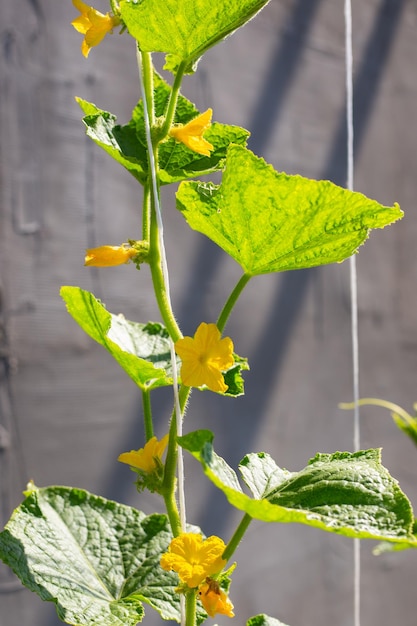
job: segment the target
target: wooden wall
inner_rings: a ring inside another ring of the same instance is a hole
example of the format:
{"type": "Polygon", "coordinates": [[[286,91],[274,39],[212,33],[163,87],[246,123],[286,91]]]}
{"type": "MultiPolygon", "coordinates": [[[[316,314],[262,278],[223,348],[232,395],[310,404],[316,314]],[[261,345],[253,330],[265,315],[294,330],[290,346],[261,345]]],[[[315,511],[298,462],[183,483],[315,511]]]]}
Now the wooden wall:
{"type": "MultiPolygon", "coordinates": [[[[77,14],[69,0],[4,0],[0,6],[0,520],[4,525],[30,477],[39,485],[72,484],[152,512],[161,506],[151,495],[136,495],[128,468],[116,463],[119,452],[143,445],[140,394],[106,353],[82,333],[67,314],[58,294],[61,285],[74,284],[93,291],[112,311],[141,322],[159,319],[146,267],[138,275],[133,266],[100,270],[83,267],[84,248],[138,237],[140,193],[133,179],[85,137],[75,94],[115,113],[124,124],[139,96],[134,47],[127,37],[111,36],[85,60],[79,50],[81,38],[69,24],[77,14]]],[[[316,452],[352,449],[352,415],[337,408],[339,402],[352,399],[348,263],[317,269],[257,278],[248,286],[227,329],[239,353],[250,359],[245,397],[233,401],[195,392],[185,430],[211,426],[218,452],[235,466],[247,451],[265,450],[289,470],[301,469],[316,452]]],[[[398,200],[406,213],[403,222],[374,234],[358,255],[361,395],[387,398],[409,409],[417,398],[417,264],[415,259],[417,178],[416,173],[417,135],[417,3],[413,0],[371,0],[353,3],[354,23],[356,189],[388,205],[398,200]]],[[[195,77],[186,79],[183,92],[202,109],[213,106],[215,120],[243,125],[252,131],[250,147],[280,170],[345,183],[344,36],[343,0],[275,0],[250,24],[206,55],[195,77]]],[[[231,591],[239,623],[263,611],[293,626],[347,626],[353,623],[352,541],[299,526],[264,525],[254,522],[237,556],[239,564],[231,591]]],[[[175,209],[174,196],[164,193],[165,230],[175,309],[184,332],[191,334],[201,320],[213,321],[239,274],[235,264],[205,238],[189,230],[175,209]]],[[[372,543],[362,542],[362,620],[368,626],[416,626],[416,555],[411,552],[374,557],[372,543]]],[[[417,505],[417,450],[392,424],[387,412],[369,408],[362,411],[362,447],[383,447],[383,461],[417,505]]],[[[227,539],[239,517],[203,478],[193,460],[187,459],[188,519],[227,539]]],[[[54,609],[18,586],[4,566],[0,564],[0,626],[53,626],[58,623],[54,609]]],[[[170,394],[164,392],[154,398],[160,429],[170,410],[170,394]]],[[[145,624],[159,623],[149,609],[145,624]]],[[[96,0],[97,9],[108,10],[105,0],[96,0]]]]}

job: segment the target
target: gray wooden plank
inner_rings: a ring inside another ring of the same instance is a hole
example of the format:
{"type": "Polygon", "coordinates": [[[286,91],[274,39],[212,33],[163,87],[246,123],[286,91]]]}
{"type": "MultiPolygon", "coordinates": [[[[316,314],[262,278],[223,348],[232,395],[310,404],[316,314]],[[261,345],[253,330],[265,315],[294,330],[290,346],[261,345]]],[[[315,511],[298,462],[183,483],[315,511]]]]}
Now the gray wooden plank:
{"type": "MultiPolygon", "coordinates": [[[[7,364],[18,364],[14,375],[1,374],[14,393],[2,391],[2,426],[20,426],[25,477],[41,484],[72,484],[136,505],[149,512],[160,506],[151,495],[136,496],[129,471],[114,460],[121,451],[142,445],[139,393],[113,362],[78,329],[66,313],[58,294],[61,284],[75,284],[94,291],[114,311],[140,321],[158,318],[146,267],[138,275],[132,266],[99,271],[82,267],[83,249],[96,243],[117,243],[138,232],[138,192],[134,181],[85,139],[74,94],[92,101],[126,121],[138,97],[134,49],[125,37],[111,36],[84,61],[79,52],[80,37],[69,25],[75,14],[71,3],[18,0],[0,5],[2,29],[0,67],[0,225],[0,268],[8,344],[7,364]]],[[[212,427],[217,448],[234,466],[247,451],[265,449],[285,468],[300,469],[315,452],[352,448],[351,416],[337,408],[338,402],[351,398],[349,272],[347,264],[257,279],[248,286],[228,327],[239,353],[250,356],[246,398],[228,401],[195,392],[186,428],[212,427]]],[[[417,224],[413,211],[417,185],[414,168],[417,140],[414,119],[416,96],[416,4],[399,0],[373,0],[354,7],[355,68],[356,188],[388,204],[398,200],[407,214],[402,224],[374,234],[358,256],[361,382],[361,394],[388,398],[409,408],[416,399],[416,268],[414,253],[417,224]]],[[[344,182],[344,78],[342,2],[275,0],[244,29],[207,54],[195,78],[185,81],[184,92],[202,108],[212,105],[217,120],[245,125],[253,132],[251,147],[280,169],[344,182]],[[271,120],[272,132],[265,132],[265,117],[271,120]]],[[[352,624],[352,545],[348,540],[301,527],[254,526],[240,548],[232,592],[240,622],[263,610],[290,624],[352,624]]],[[[203,237],[187,230],[168,193],[164,191],[167,247],[175,308],[182,327],[190,334],[201,320],[213,321],[238,275],[237,267],[203,237]]],[[[370,543],[362,543],[363,622],[370,626],[401,622],[403,626],[415,626],[413,587],[416,563],[412,553],[372,557],[370,543]]],[[[383,461],[416,502],[415,451],[382,411],[367,409],[362,412],[362,446],[383,446],[383,461]]],[[[223,498],[197,476],[194,462],[187,458],[190,520],[227,539],[239,517],[228,509],[223,498]]],[[[1,597],[0,626],[13,626],[20,621],[56,625],[54,610],[26,591],[10,592],[4,587],[1,597]]],[[[15,433],[10,450],[0,451],[2,500],[9,509],[19,501],[23,483],[15,433]]],[[[154,396],[160,429],[170,410],[170,393],[154,396]]],[[[9,573],[0,569],[0,583],[9,581],[9,573]]]]}

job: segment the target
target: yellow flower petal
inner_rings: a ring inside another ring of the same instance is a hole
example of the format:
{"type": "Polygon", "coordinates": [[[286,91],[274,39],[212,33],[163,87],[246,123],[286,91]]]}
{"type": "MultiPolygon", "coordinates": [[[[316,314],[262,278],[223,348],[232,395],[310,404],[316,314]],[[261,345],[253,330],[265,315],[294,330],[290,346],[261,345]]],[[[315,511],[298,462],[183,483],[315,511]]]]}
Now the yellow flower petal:
{"type": "Polygon", "coordinates": [[[234,615],[233,609],[234,607],[227,594],[223,591],[215,580],[207,578],[207,580],[199,586],[199,597],[204,608],[210,617],[213,617],[217,614],[222,614],[232,618],[234,615]]]}
{"type": "Polygon", "coordinates": [[[229,337],[221,338],[220,332],[215,324],[209,324],[202,322],[198,328],[193,338],[185,337],[175,342],[175,349],[182,361],[181,378],[184,385],[199,387],[205,384],[210,390],[224,393],[227,389],[222,372],[232,367],[234,363],[233,350],[233,342],[229,337]]]}
{"type": "Polygon", "coordinates": [[[103,14],[80,0],[73,0],[73,4],[81,15],[72,21],[73,27],[79,32],[85,35],[81,46],[82,54],[87,57],[91,48],[99,44],[108,33],[112,32],[113,28],[121,23],[119,16],[111,16],[109,13],[103,14]]]}
{"type": "Polygon", "coordinates": [[[154,436],[145,444],[144,448],[123,453],[118,456],[118,461],[125,463],[133,467],[141,470],[147,473],[152,473],[157,468],[158,458],[161,463],[162,461],[162,457],[168,442],[169,435],[167,433],[160,441],[154,436]]]}
{"type": "Polygon", "coordinates": [[[184,125],[175,126],[170,130],[169,135],[185,145],[190,149],[205,156],[210,156],[211,151],[214,149],[213,145],[203,138],[203,134],[211,126],[212,109],[208,109],[208,110],[191,121],[184,125]]]}
{"type": "Polygon", "coordinates": [[[207,578],[221,571],[227,562],[221,558],[226,546],[221,538],[212,536],[204,540],[200,534],[194,533],[182,533],[171,541],[168,552],[162,555],[160,564],[163,569],[167,571],[173,570],[177,572],[182,583],[186,584],[191,588],[195,588],[207,578]]]}
{"type": "Polygon", "coordinates": [[[105,267],[121,265],[127,263],[138,254],[137,250],[127,244],[123,244],[120,246],[116,246],[106,245],[86,250],[85,261],[85,266],[105,267]]]}

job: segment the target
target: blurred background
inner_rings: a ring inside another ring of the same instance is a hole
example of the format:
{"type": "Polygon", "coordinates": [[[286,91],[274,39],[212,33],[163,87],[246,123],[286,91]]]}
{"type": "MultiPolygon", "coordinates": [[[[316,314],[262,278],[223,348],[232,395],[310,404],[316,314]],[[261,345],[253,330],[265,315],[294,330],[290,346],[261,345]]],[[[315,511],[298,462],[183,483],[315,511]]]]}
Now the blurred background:
{"type": "MultiPolygon", "coordinates": [[[[69,24],[78,15],[70,0],[15,0],[0,4],[0,525],[4,526],[30,478],[39,486],[55,484],[73,485],[136,506],[147,513],[162,510],[155,496],[136,493],[129,468],[115,461],[121,452],[143,446],[140,392],[105,351],[86,336],[69,316],[58,294],[61,285],[78,285],[93,292],[110,310],[137,321],[159,320],[146,265],[138,274],[133,265],[107,269],[83,268],[84,248],[140,237],[140,190],[134,179],[86,137],[75,95],[117,115],[119,123],[126,123],[140,95],[133,40],[114,34],[84,59],[80,53],[81,37],[69,24]]],[[[208,427],[215,432],[215,448],[234,468],[247,451],[268,451],[280,466],[296,472],[316,453],[352,449],[352,413],[338,409],[338,403],[352,399],[349,263],[253,279],[242,296],[227,327],[238,353],[248,357],[252,370],[246,373],[246,396],[232,400],[194,391],[184,430],[208,427]]],[[[360,395],[390,399],[410,411],[417,398],[417,264],[415,260],[417,179],[416,172],[417,136],[417,0],[367,0],[353,3],[355,154],[355,188],[388,206],[398,200],[406,215],[401,223],[373,233],[357,258],[359,286],[360,395]]],[[[205,55],[195,76],[186,78],[182,92],[202,110],[212,106],[216,121],[244,126],[252,132],[249,147],[279,170],[345,184],[346,158],[343,0],[273,0],[244,28],[205,55]]],[[[353,623],[353,541],[301,526],[267,525],[254,521],[236,556],[238,563],[231,592],[239,625],[262,611],[294,626],[347,626],[353,623]]],[[[205,237],[190,230],[175,208],[173,189],[166,189],[163,198],[166,242],[175,310],[184,334],[192,334],[201,320],[213,322],[240,274],[238,266],[205,237]]],[[[412,551],[373,557],[374,542],[362,542],[362,621],[368,626],[416,626],[415,582],[417,574],[417,555],[412,551]]],[[[361,409],[361,447],[383,447],[383,462],[417,506],[417,449],[393,424],[388,412],[373,407],[361,409]]],[[[240,516],[205,479],[195,460],[186,458],[188,520],[228,540],[240,516]]],[[[0,564],[0,626],[57,626],[55,608],[21,587],[4,565],[0,564]]],[[[171,407],[170,390],[153,393],[157,435],[162,437],[171,407]]],[[[158,624],[162,620],[148,608],[144,624],[158,624]]],[[[107,1],[95,0],[96,9],[108,11],[107,1]]]]}

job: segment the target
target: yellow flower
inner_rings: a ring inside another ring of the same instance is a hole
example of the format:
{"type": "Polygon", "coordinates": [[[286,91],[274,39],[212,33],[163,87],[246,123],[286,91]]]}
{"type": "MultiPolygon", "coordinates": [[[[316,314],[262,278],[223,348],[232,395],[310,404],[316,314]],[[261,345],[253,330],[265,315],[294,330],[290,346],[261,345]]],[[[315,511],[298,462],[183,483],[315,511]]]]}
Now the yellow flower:
{"type": "Polygon", "coordinates": [[[205,385],[211,390],[224,393],[228,388],[224,381],[222,373],[233,366],[234,362],[232,340],[228,337],[221,339],[221,334],[216,325],[202,322],[198,328],[193,338],[185,337],[175,342],[175,349],[182,361],[181,378],[184,385],[198,387],[205,385]]]}
{"type": "Polygon", "coordinates": [[[137,250],[127,244],[123,244],[120,246],[116,246],[106,245],[86,250],[85,261],[85,266],[105,267],[121,265],[127,263],[138,254],[137,250]]]}
{"type": "Polygon", "coordinates": [[[203,133],[211,126],[212,109],[208,109],[208,110],[184,125],[174,126],[169,132],[170,136],[181,142],[193,151],[205,156],[210,156],[210,152],[214,149],[213,145],[203,138],[203,133]]]}
{"type": "Polygon", "coordinates": [[[162,555],[160,564],[163,569],[167,571],[173,570],[177,572],[182,583],[186,583],[191,588],[195,588],[200,584],[208,577],[221,571],[226,563],[221,557],[226,547],[222,539],[216,536],[211,536],[204,540],[200,534],[194,533],[182,533],[171,541],[168,552],[162,555]]]}
{"type": "Polygon", "coordinates": [[[222,590],[217,582],[211,578],[207,578],[199,587],[199,597],[205,610],[210,617],[214,617],[216,613],[225,615],[232,618],[234,615],[233,609],[234,607],[227,594],[222,590]]]}
{"type": "Polygon", "coordinates": [[[154,435],[145,445],[144,448],[123,453],[119,455],[118,460],[119,461],[127,464],[134,468],[138,469],[150,474],[162,463],[162,456],[167,445],[169,436],[167,433],[159,442],[154,435]]]}
{"type": "Polygon", "coordinates": [[[77,31],[85,35],[81,47],[82,54],[87,58],[91,48],[98,45],[108,33],[110,33],[114,27],[120,24],[120,18],[116,16],[112,16],[108,13],[104,14],[87,5],[80,0],[72,0],[74,7],[80,11],[80,16],[71,22],[77,31]]]}

